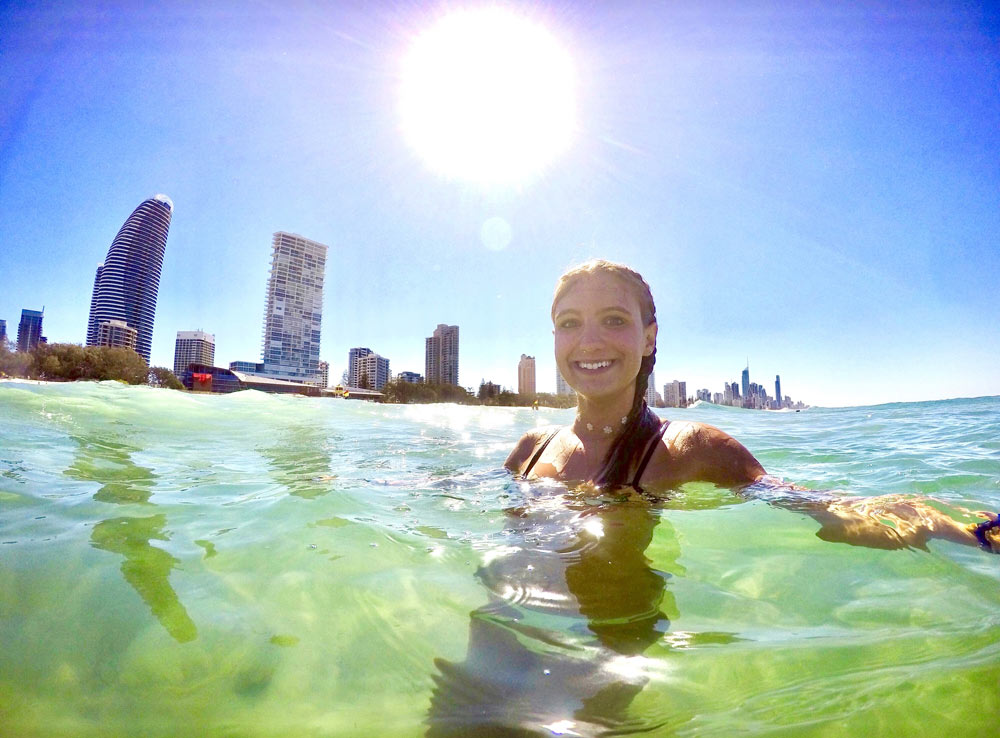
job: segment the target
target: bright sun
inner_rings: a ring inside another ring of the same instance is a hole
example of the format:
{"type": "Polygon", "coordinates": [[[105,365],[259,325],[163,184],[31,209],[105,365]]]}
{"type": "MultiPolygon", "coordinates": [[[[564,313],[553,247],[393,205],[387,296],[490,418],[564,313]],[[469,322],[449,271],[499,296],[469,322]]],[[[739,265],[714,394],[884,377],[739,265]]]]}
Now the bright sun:
{"type": "Polygon", "coordinates": [[[570,57],[547,31],[526,18],[498,7],[452,12],[416,38],[404,61],[402,72],[401,111],[403,133],[410,144],[431,168],[444,175],[488,185],[511,185],[534,177],[569,146],[575,127],[575,81],[570,57]]]}

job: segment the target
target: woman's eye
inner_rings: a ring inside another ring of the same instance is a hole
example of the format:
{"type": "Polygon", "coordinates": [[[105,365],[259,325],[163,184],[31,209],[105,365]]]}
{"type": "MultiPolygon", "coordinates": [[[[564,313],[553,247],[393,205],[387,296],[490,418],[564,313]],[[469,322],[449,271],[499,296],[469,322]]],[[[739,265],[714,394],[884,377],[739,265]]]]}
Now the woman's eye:
{"type": "Polygon", "coordinates": [[[575,319],[566,319],[558,324],[558,328],[563,329],[569,329],[577,327],[580,323],[575,319]]]}
{"type": "Polygon", "coordinates": [[[606,325],[613,326],[620,326],[625,324],[625,320],[618,316],[608,316],[604,321],[606,325]]]}

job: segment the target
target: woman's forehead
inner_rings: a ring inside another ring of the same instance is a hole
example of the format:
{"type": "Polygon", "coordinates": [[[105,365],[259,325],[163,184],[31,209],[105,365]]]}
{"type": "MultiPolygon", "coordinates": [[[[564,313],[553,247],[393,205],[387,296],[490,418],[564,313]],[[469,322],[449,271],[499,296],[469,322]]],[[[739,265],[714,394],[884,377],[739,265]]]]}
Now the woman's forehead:
{"type": "Polygon", "coordinates": [[[630,311],[640,311],[639,301],[630,285],[620,278],[609,274],[595,274],[591,275],[582,275],[574,279],[558,297],[553,305],[553,313],[561,310],[586,308],[595,309],[602,309],[610,307],[618,307],[630,311]]]}

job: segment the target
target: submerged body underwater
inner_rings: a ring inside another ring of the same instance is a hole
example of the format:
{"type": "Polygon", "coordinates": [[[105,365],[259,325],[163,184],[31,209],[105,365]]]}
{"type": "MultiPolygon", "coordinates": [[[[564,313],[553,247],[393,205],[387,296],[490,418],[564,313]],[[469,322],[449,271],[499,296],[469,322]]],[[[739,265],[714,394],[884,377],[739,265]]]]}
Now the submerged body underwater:
{"type": "MultiPolygon", "coordinates": [[[[224,396],[203,396],[108,383],[40,384],[0,383],[0,735],[412,736],[503,735],[944,735],[995,735],[1000,700],[1000,556],[937,539],[925,549],[881,550],[821,541],[814,519],[770,501],[705,484],[687,484],[657,502],[513,479],[501,464],[519,435],[537,425],[566,424],[573,410],[416,405],[399,406],[243,392],[224,396]]],[[[1000,510],[1000,397],[787,413],[751,412],[709,405],[656,411],[666,417],[707,422],[739,438],[771,473],[804,486],[850,496],[897,495],[922,499],[968,523],[968,510],[1000,510]]]]}

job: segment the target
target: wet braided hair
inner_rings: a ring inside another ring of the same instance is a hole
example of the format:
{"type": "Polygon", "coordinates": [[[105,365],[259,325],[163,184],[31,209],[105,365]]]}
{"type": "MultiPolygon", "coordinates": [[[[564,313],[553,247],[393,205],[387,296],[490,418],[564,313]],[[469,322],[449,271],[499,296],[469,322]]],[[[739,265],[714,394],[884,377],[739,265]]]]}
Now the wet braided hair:
{"type": "MultiPolygon", "coordinates": [[[[655,343],[651,354],[643,357],[636,379],[635,391],[632,404],[624,425],[613,441],[605,457],[602,469],[595,481],[598,485],[613,488],[627,485],[629,472],[638,462],[641,455],[652,438],[660,430],[660,419],[648,408],[645,398],[649,378],[655,365],[656,350],[655,343]]],[[[553,318],[556,303],[575,282],[582,277],[600,274],[608,274],[619,278],[632,291],[639,303],[643,325],[648,326],[656,322],[655,306],[649,286],[639,273],[624,265],[600,259],[593,259],[571,269],[562,275],[557,283],[553,299],[553,318]]]]}

